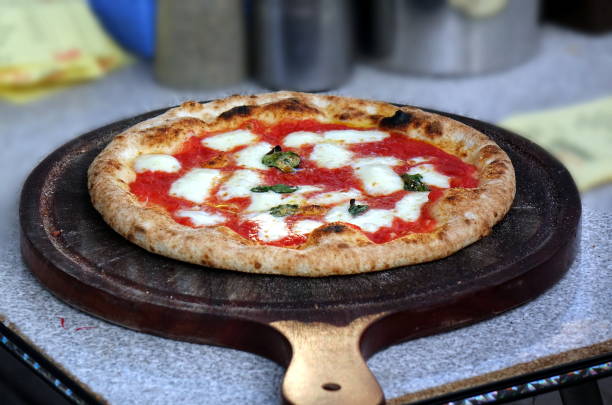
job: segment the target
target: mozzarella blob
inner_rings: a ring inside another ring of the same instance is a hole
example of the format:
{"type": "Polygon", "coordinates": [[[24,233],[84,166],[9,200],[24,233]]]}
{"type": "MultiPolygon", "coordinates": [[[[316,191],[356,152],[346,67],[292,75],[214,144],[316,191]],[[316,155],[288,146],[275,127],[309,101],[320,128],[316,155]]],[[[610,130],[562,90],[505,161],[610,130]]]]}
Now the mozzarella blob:
{"type": "Polygon", "coordinates": [[[347,201],[354,198],[356,199],[362,196],[360,191],[356,189],[352,188],[347,191],[337,191],[321,193],[308,198],[308,203],[312,204],[323,205],[329,205],[347,201]]]}
{"type": "Polygon", "coordinates": [[[386,138],[390,135],[386,132],[375,130],[333,130],[324,132],[324,139],[327,141],[332,141],[347,144],[377,142],[386,138]]]}
{"type": "Polygon", "coordinates": [[[353,153],[339,145],[323,143],[324,144],[318,144],[314,147],[310,157],[319,167],[331,169],[343,167],[349,163],[352,158],[353,153]]]}
{"type": "Polygon", "coordinates": [[[320,135],[313,132],[302,131],[298,131],[289,134],[284,138],[283,143],[284,146],[289,147],[298,148],[304,145],[307,145],[319,143],[323,141],[323,137],[320,135]]]}
{"type": "Polygon", "coordinates": [[[397,217],[407,222],[412,222],[417,220],[420,217],[422,206],[429,201],[429,192],[411,192],[396,203],[394,212],[397,217]]]}
{"type": "Polygon", "coordinates": [[[163,154],[145,154],[147,155],[142,155],[135,159],[134,164],[134,170],[138,173],[149,171],[158,171],[170,173],[177,172],[181,169],[181,164],[175,157],[163,154]]]}
{"type": "Polygon", "coordinates": [[[450,177],[442,174],[436,171],[434,166],[430,164],[422,164],[411,168],[407,173],[411,175],[418,174],[422,175],[422,181],[427,184],[438,187],[443,188],[450,188],[450,177]]]}
{"type": "Polygon", "coordinates": [[[216,135],[206,138],[201,141],[202,145],[212,149],[228,152],[239,146],[250,144],[256,140],[257,136],[249,131],[242,129],[216,135]]]}
{"type": "Polygon", "coordinates": [[[169,194],[173,196],[182,198],[197,203],[202,203],[208,198],[212,189],[221,178],[222,176],[220,170],[212,169],[198,168],[200,169],[193,169],[173,183],[170,188],[169,194]]]}
{"type": "Polygon", "coordinates": [[[252,194],[251,189],[263,183],[260,174],[252,170],[245,169],[243,170],[238,170],[222,185],[216,195],[222,200],[227,200],[240,197],[247,197],[252,194]]]}
{"type": "Polygon", "coordinates": [[[179,210],[174,214],[178,217],[182,217],[189,218],[192,224],[197,227],[211,226],[220,224],[225,222],[226,218],[222,215],[216,213],[212,213],[204,211],[188,210],[179,210]]]}
{"type": "Polygon", "coordinates": [[[383,165],[365,165],[355,169],[355,173],[361,181],[364,189],[367,194],[374,196],[387,195],[403,189],[404,185],[403,181],[389,166],[383,165]]]}
{"type": "Polygon", "coordinates": [[[301,220],[293,224],[292,229],[293,233],[300,235],[310,234],[312,231],[321,226],[325,224],[319,221],[311,220],[301,220]]]}
{"type": "Polygon", "coordinates": [[[368,209],[365,213],[355,216],[348,212],[349,204],[342,204],[333,208],[326,214],[325,218],[326,222],[346,222],[357,226],[367,232],[375,232],[382,227],[388,227],[392,225],[394,214],[392,210],[380,209],[368,209]]]}
{"type": "Polygon", "coordinates": [[[249,220],[255,222],[258,226],[258,239],[259,239],[265,242],[271,242],[279,240],[289,236],[289,230],[284,218],[273,216],[265,211],[264,213],[253,214],[246,217],[249,220]]]}
{"type": "Polygon", "coordinates": [[[271,144],[264,142],[262,142],[248,147],[236,153],[235,154],[236,163],[240,166],[248,168],[265,170],[269,168],[263,164],[262,161],[263,156],[267,154],[272,148],[271,144]]]}

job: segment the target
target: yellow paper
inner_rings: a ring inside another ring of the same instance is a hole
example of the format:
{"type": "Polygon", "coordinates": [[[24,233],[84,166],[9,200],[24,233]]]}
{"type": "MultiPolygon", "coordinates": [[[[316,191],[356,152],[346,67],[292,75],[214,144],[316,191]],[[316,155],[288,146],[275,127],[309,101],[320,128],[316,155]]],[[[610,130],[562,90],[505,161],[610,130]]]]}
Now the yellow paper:
{"type": "Polygon", "coordinates": [[[24,102],[41,97],[71,84],[100,77],[110,70],[126,63],[130,58],[111,40],[100,26],[85,0],[0,0],[0,97],[15,102],[24,102]]]}
{"type": "Polygon", "coordinates": [[[612,180],[612,97],[609,97],[583,104],[539,112],[514,116],[501,122],[501,126],[528,138],[546,149],[559,159],[570,171],[581,191],[612,180]]]}

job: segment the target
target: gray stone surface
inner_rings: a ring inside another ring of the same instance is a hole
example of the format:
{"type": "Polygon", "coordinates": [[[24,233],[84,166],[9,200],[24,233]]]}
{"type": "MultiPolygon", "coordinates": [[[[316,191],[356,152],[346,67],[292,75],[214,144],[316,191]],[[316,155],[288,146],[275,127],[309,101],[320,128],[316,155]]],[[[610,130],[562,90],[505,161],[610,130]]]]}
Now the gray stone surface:
{"type": "MultiPolygon", "coordinates": [[[[206,100],[234,93],[251,93],[265,90],[250,82],[223,91],[207,92],[176,91],[154,84],[149,66],[136,64],[96,82],[77,86],[46,99],[23,106],[0,104],[0,239],[0,312],[9,323],[80,380],[114,404],[217,403],[268,403],[277,401],[283,370],[272,362],[253,355],[228,349],[173,341],[130,331],[95,319],[71,308],[56,299],[37,283],[21,261],[18,244],[18,194],[25,177],[40,160],[57,147],[80,134],[113,121],[153,109],[177,104],[187,99],[206,100]]],[[[533,302],[492,320],[452,332],[405,343],[388,349],[374,356],[368,363],[389,397],[500,369],[524,361],[603,341],[612,338],[612,270],[609,235],[612,230],[612,187],[608,186],[584,194],[585,209],[581,252],[567,276],[555,287],[533,302]]],[[[545,29],[541,49],[535,58],[523,65],[507,71],[469,78],[423,78],[397,75],[361,65],[347,84],[333,93],[430,107],[495,122],[514,113],[564,105],[612,94],[612,35],[591,37],[549,27],[545,29]]]]}

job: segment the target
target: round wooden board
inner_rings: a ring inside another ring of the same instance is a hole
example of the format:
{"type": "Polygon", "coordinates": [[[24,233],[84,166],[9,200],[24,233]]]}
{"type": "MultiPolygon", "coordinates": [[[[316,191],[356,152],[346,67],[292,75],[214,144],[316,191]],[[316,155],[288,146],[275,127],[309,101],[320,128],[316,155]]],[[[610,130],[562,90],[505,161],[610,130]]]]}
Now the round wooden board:
{"type": "MultiPolygon", "coordinates": [[[[23,188],[20,208],[22,252],[26,263],[42,284],[67,303],[91,314],[135,330],[194,342],[223,345],[264,355],[282,364],[288,364],[293,354],[292,371],[297,355],[310,357],[309,348],[327,345],[325,338],[346,342],[347,352],[334,346],[328,356],[349,358],[350,362],[327,371],[332,374],[345,373],[337,368],[365,368],[361,357],[403,340],[454,328],[493,316],[533,299],[559,280],[569,267],[575,255],[581,207],[578,192],[570,175],[560,163],[539,147],[523,138],[492,125],[463,117],[445,114],[483,132],[494,140],[508,153],[514,164],[517,178],[517,194],[511,210],[490,235],[449,257],[438,261],[361,275],[314,278],[256,275],[205,268],[154,255],[130,243],[107,226],[91,205],[86,186],[86,171],[92,160],[115,135],[134,124],[164,111],[159,110],[109,125],[74,139],[51,154],[31,173],[23,188]]],[[[380,402],[382,393],[372,399],[357,390],[350,397],[341,397],[350,390],[329,385],[319,392],[323,397],[313,396],[309,388],[298,397],[288,391],[290,376],[288,372],[283,390],[284,398],[291,402],[326,402],[327,394],[337,403],[359,398],[365,403],[380,402]]],[[[309,371],[301,370],[301,382],[309,371]]],[[[312,378],[332,378],[320,375],[312,378]]]]}

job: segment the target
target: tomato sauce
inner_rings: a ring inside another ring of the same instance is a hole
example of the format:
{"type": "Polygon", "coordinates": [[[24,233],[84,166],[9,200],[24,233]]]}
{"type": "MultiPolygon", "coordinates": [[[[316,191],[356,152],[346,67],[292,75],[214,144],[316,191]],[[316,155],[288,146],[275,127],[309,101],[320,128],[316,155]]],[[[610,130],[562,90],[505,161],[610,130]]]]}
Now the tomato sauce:
{"type": "MultiPolygon", "coordinates": [[[[200,205],[168,194],[172,183],[192,169],[200,167],[214,167],[228,177],[236,170],[241,169],[231,156],[249,145],[239,146],[226,153],[204,147],[201,142],[203,138],[215,135],[218,131],[195,135],[185,142],[180,151],[173,155],[181,164],[181,169],[178,173],[150,172],[138,173],[135,181],[130,184],[130,190],[141,201],[165,208],[177,222],[192,227],[191,219],[175,215],[178,210],[200,207],[210,212],[221,214],[228,220],[222,224],[245,238],[276,246],[294,246],[305,242],[308,235],[300,235],[293,233],[282,239],[271,242],[265,242],[258,239],[258,224],[239,215],[250,205],[250,197],[222,200],[217,197],[218,185],[212,190],[207,201],[200,205]],[[210,166],[211,161],[218,158],[226,156],[226,162],[218,166],[210,166]]],[[[410,162],[412,158],[418,157],[427,159],[424,163],[433,165],[438,172],[450,177],[450,187],[474,188],[478,186],[475,167],[425,142],[407,138],[399,133],[391,132],[389,137],[377,142],[346,145],[355,158],[379,156],[391,156],[407,162],[393,168],[398,175],[404,174],[412,167],[422,163],[410,162]]],[[[320,187],[323,192],[334,191],[346,191],[352,188],[361,191],[364,196],[358,203],[368,205],[370,209],[392,209],[409,191],[400,190],[389,195],[375,197],[366,195],[359,180],[350,166],[333,169],[318,168],[309,158],[313,145],[305,145],[299,148],[284,148],[299,154],[302,160],[298,168],[289,174],[273,168],[261,172],[264,185],[284,184],[292,186],[313,185],[320,187]]],[[[257,120],[249,120],[236,129],[247,129],[259,136],[259,142],[268,142],[271,146],[282,145],[284,137],[293,132],[306,131],[319,133],[330,130],[355,129],[370,129],[366,128],[354,128],[341,124],[320,123],[315,120],[284,121],[270,127],[257,120]]],[[[429,200],[422,208],[420,217],[416,221],[407,222],[395,217],[391,226],[381,228],[374,233],[363,232],[374,243],[384,243],[410,233],[431,232],[437,225],[429,213],[431,205],[442,195],[443,189],[430,186],[429,200]]],[[[295,222],[308,219],[324,222],[324,215],[316,216],[292,215],[284,218],[290,230],[295,222]]]]}

